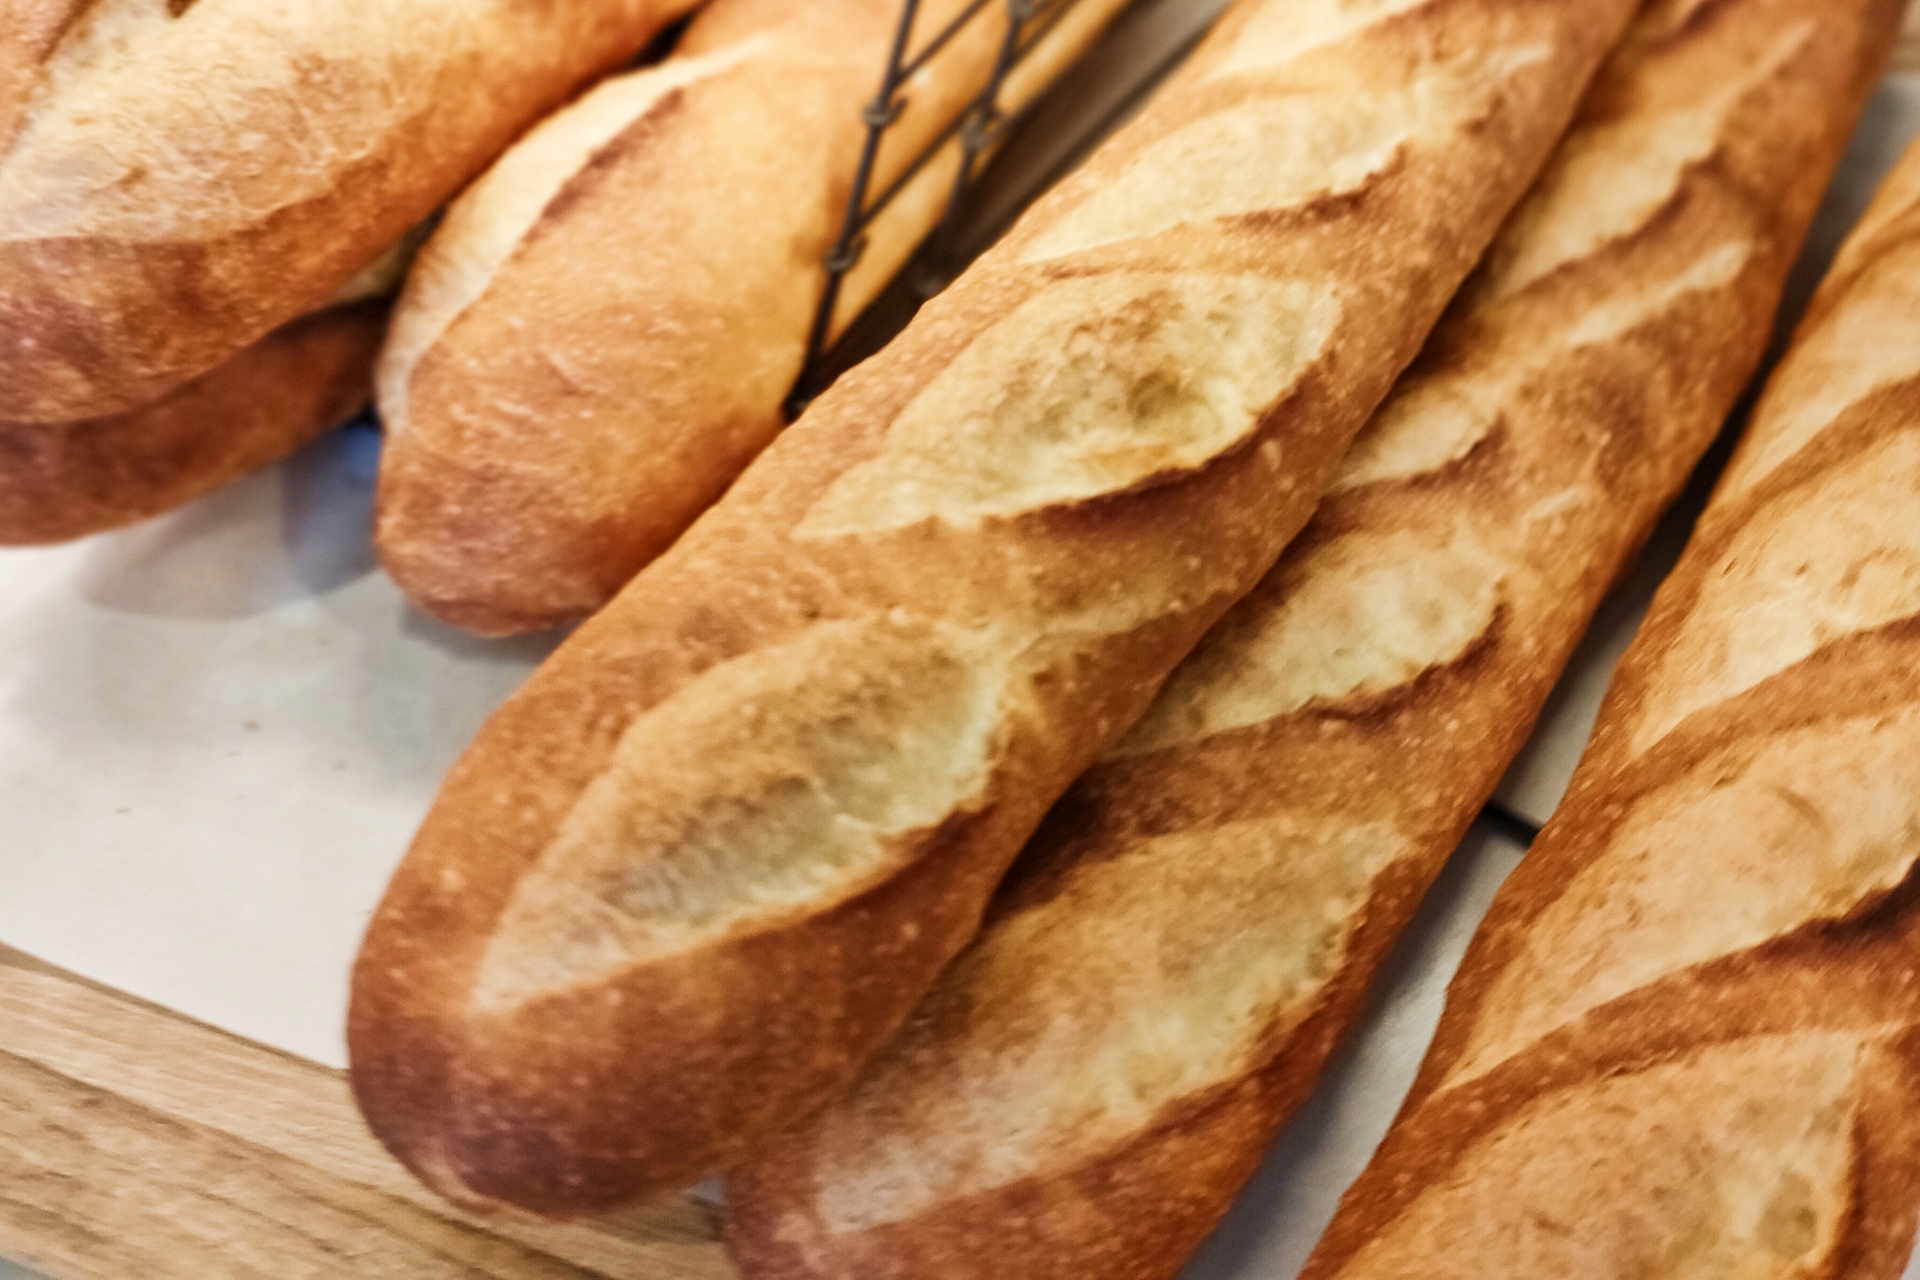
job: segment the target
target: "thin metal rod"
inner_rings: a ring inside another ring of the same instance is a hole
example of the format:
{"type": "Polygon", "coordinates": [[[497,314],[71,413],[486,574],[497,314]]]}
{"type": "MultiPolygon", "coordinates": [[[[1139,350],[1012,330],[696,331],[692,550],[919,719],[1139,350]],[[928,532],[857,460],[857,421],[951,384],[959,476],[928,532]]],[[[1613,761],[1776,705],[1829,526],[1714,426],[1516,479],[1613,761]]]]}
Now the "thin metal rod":
{"type": "Polygon", "coordinates": [[[1034,12],[1026,26],[1026,33],[1015,58],[1016,63],[1026,57],[1033,49],[1064,17],[1073,7],[1077,0],[1041,0],[1034,8],[1034,12]]]}
{"type": "MultiPolygon", "coordinates": [[[[1009,68],[1024,60],[1040,42],[1053,30],[1072,8],[1076,0],[1052,0],[1052,5],[1042,15],[1028,20],[1025,34],[1009,68]]],[[[1005,87],[1003,81],[996,85],[991,120],[982,124],[980,131],[982,146],[978,149],[983,152],[995,145],[1038,105],[1038,97],[1008,113],[997,100],[997,91],[1005,87]]]]}
{"type": "MultiPolygon", "coordinates": [[[[904,78],[902,69],[919,12],[920,0],[904,0],[902,15],[892,45],[879,92],[862,114],[868,130],[839,236],[827,259],[825,288],[810,329],[801,379],[796,385],[795,398],[804,391],[820,355],[824,352],[846,277],[865,250],[863,209],[886,129],[895,121],[902,108],[897,92],[904,78]]],[[[796,400],[789,399],[790,413],[796,400]]]]}
{"type": "Polygon", "coordinates": [[[982,157],[1012,125],[999,104],[1007,76],[1077,0],[1005,0],[1009,24],[987,83],[977,95],[910,160],[904,169],[873,201],[868,201],[885,135],[907,106],[900,89],[993,4],[995,0],[972,0],[918,52],[909,54],[921,0],[905,0],[879,93],[861,112],[867,131],[839,234],[824,263],[825,285],[810,328],[803,370],[787,403],[789,416],[796,416],[815,392],[814,382],[827,347],[847,277],[858,264],[868,244],[866,230],[957,135],[963,152],[946,208],[927,244],[937,252],[952,242],[982,157]]]}
{"type": "Polygon", "coordinates": [[[991,131],[999,118],[999,96],[1006,78],[1023,50],[1022,35],[1035,13],[1034,0],[1008,0],[1008,25],[988,83],[965,116],[967,122],[962,131],[963,152],[950,197],[937,234],[942,245],[950,243],[963,208],[966,194],[973,184],[979,158],[991,144],[991,131]]]}
{"type": "Polygon", "coordinates": [[[950,257],[959,238],[960,224],[965,214],[967,197],[980,175],[982,157],[997,145],[1035,104],[1029,103],[1008,115],[999,99],[1010,73],[1068,13],[1076,0],[1008,0],[1008,26],[994,70],[988,83],[963,116],[963,153],[944,215],[929,241],[936,262],[950,257]]]}
{"type": "Polygon", "coordinates": [[[945,145],[965,129],[972,116],[970,110],[958,116],[942,129],[893,182],[862,211],[859,220],[861,228],[869,226],[938,155],[945,145]]]}
{"type": "MultiPolygon", "coordinates": [[[[861,210],[858,220],[858,230],[865,230],[937,156],[946,144],[965,130],[990,93],[996,98],[1004,77],[1071,9],[1076,0],[1052,0],[1043,17],[1030,20],[1028,30],[1011,60],[1005,63],[1006,70],[997,70],[988,87],[927,143],[925,147],[893,182],[861,210]]],[[[975,149],[974,156],[998,140],[1009,120],[998,110],[997,101],[992,103],[996,123],[985,135],[985,145],[975,149]]],[[[970,10],[975,13],[990,0],[980,0],[970,10]]]]}
{"type": "Polygon", "coordinates": [[[906,61],[901,70],[902,79],[910,77],[925,66],[983,10],[994,0],[973,0],[963,11],[959,14],[919,52],[906,61]]]}

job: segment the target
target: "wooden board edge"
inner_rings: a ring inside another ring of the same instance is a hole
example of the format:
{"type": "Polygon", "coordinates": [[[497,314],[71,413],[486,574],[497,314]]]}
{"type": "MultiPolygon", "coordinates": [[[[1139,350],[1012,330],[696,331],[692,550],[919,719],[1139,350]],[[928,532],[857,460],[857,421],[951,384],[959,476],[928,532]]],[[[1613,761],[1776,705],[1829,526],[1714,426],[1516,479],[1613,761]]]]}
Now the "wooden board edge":
{"type": "Polygon", "coordinates": [[[418,1187],[363,1129],[341,1074],[228,1035],[0,947],[0,1253],[59,1280],[120,1280],[132,1274],[157,1280],[201,1280],[208,1275],[276,1277],[342,1273],[409,1280],[474,1280],[726,1280],[730,1275],[712,1212],[681,1199],[594,1226],[555,1226],[464,1214],[418,1187]]]}

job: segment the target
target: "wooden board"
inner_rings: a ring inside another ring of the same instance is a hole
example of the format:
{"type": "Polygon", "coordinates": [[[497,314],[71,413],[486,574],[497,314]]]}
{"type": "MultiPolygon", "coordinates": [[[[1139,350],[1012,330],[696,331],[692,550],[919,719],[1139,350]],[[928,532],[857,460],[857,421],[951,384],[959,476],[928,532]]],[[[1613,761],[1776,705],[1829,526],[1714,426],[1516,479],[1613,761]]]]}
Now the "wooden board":
{"type": "Polygon", "coordinates": [[[315,1280],[350,1275],[359,1280],[722,1280],[730,1275],[712,1212],[680,1199],[596,1226],[557,1227],[462,1215],[420,1188],[366,1133],[341,1075],[251,1044],[69,976],[0,947],[0,1238],[7,1253],[62,1280],[315,1280]]]}

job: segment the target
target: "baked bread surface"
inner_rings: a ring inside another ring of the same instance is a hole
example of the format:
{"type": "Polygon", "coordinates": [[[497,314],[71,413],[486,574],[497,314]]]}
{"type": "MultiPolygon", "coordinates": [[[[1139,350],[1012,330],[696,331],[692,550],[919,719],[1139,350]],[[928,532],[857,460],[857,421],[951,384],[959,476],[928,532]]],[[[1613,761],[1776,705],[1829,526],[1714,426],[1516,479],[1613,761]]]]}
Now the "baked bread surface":
{"type": "Polygon", "coordinates": [[[333,293],[482,168],[523,128],[631,54],[693,0],[326,0],[12,0],[0,29],[0,421],[63,423],[140,409],[222,363],[288,321],[322,307],[333,293]]]}
{"type": "Polygon", "coordinates": [[[845,377],[750,467],[726,498],[571,640],[492,721],[454,770],[381,905],[357,964],[349,1035],[356,1093],[373,1128],[409,1166],[450,1195],[565,1215],[609,1209],[727,1166],[847,1085],[977,929],[989,894],[1050,804],[1143,711],[1163,678],[1304,525],[1337,463],[1564,130],[1586,82],[1630,16],[1627,0],[1255,0],[1236,7],[1164,94],[880,354],[845,377]]]}
{"type": "Polygon", "coordinates": [[[1914,891],[1920,821],[1920,451],[1920,148],[1905,157],[1822,286],[1689,548],[1624,660],[1568,798],[1496,901],[1450,991],[1443,1023],[1405,1109],[1305,1270],[1309,1277],[1606,1275],[1897,1278],[1909,1262],[1919,1210],[1920,919],[1914,891]]]}
{"type": "MultiPolygon", "coordinates": [[[[552,626],[591,614],[687,528],[784,425],[783,403],[796,381],[867,132],[862,111],[875,95],[901,15],[901,0],[720,0],[702,12],[665,63],[608,81],[522,139],[455,204],[413,273],[383,364],[381,406],[392,439],[382,465],[377,536],[386,569],[423,609],[490,635],[552,626]]],[[[969,24],[904,86],[905,109],[884,136],[869,200],[903,177],[907,166],[981,91],[1005,39],[1000,7],[969,24]]],[[[865,252],[841,293],[840,315],[856,315],[940,218],[957,173],[959,147],[950,145],[867,230],[865,252]]],[[[1003,105],[1016,111],[1093,40],[1122,0],[1077,0],[1030,51],[1004,88],[1003,105]]],[[[922,48],[966,9],[969,0],[929,0],[919,6],[914,48],[922,48]]]]}
{"type": "Polygon", "coordinates": [[[1308,530],[1176,671],[1142,721],[1056,804],[995,900],[986,926],[852,1090],[729,1178],[728,1239],[751,1280],[1072,1277],[1078,1280],[1160,1280],[1174,1276],[1229,1204],[1361,1011],[1369,985],[1427,889],[1510,763],[1607,588],[1712,440],[1762,356],[1787,272],[1877,73],[1896,7],[1870,0],[1728,0],[1701,14],[1682,0],[1659,0],[1643,12],[1588,94],[1574,128],[1414,366],[1361,436],[1308,530]]]}
{"type": "Polygon", "coordinates": [[[162,514],[285,455],[369,406],[374,365],[386,327],[387,303],[370,300],[329,309],[287,324],[224,363],[149,405],[123,413],[66,424],[0,422],[0,545],[30,545],[68,541],[162,514]]]}

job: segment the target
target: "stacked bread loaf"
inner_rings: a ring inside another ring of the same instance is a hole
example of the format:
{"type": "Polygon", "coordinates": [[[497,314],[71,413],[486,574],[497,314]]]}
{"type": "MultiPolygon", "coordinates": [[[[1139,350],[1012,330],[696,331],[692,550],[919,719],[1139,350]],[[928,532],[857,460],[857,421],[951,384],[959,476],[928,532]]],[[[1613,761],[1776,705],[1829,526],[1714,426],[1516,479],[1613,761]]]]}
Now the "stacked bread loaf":
{"type": "Polygon", "coordinates": [[[451,1195],[563,1214],[610,1208],[732,1163],[840,1089],[890,1037],[977,927],[992,889],[1053,800],[1143,712],[1164,677],[1302,527],[1349,446],[1563,132],[1587,81],[1630,17],[1631,0],[1242,0],[1162,95],[882,353],[845,377],[750,468],[722,503],[585,627],[495,716],[454,770],[374,919],[356,968],[349,1033],[356,1093],[374,1129],[409,1166],[451,1195]]]}
{"type": "Polygon", "coordinates": [[[1899,1277],[1908,1262],[1920,1203],[1920,904],[1914,892],[1920,859],[1920,497],[1920,149],[1905,159],[1828,278],[1683,559],[1623,663],[1567,800],[1498,898],[1450,992],[1443,1024],[1406,1107],[1307,1268],[1309,1277],[1768,1276],[1899,1277]]]}
{"type": "Polygon", "coordinates": [[[172,509],[235,477],[277,460],[321,432],[361,411],[371,398],[373,368],[386,328],[386,303],[373,299],[327,309],[287,324],[220,365],[141,408],[68,422],[0,421],[0,544],[21,545],[64,541],[125,524],[172,509]]]}
{"type": "MultiPolygon", "coordinates": [[[[706,509],[784,424],[782,406],[798,375],[867,132],[862,120],[901,20],[901,0],[719,0],[698,17],[664,64],[609,81],[530,134],[454,205],[412,275],[382,367],[380,403],[391,437],[381,474],[378,533],[383,563],[424,609],[479,632],[502,633],[551,626],[595,611],[706,509]]],[[[971,20],[900,88],[901,113],[884,135],[869,199],[906,178],[908,166],[980,94],[1007,38],[1005,18],[971,20]]],[[[961,157],[957,141],[921,170],[864,234],[865,251],[840,296],[840,314],[857,314],[940,218],[961,157]]],[[[1002,107],[1015,111],[1079,54],[1120,6],[1120,0],[1078,0],[1056,13],[1004,85],[1002,107]]],[[[926,51],[973,0],[926,0],[918,6],[913,48],[926,51]]]]}
{"type": "Polygon", "coordinates": [[[62,539],[152,514],[283,452],[364,401],[378,318],[365,310],[338,312],[359,276],[522,130],[589,79],[632,55],[656,29],[695,0],[598,0],[560,5],[504,5],[485,0],[35,0],[8,6],[0,26],[0,542],[62,539]]]}
{"type": "Polygon", "coordinates": [[[1763,353],[1787,270],[1878,71],[1897,7],[1881,0],[1728,0],[1703,13],[1683,0],[1654,0],[1592,89],[1575,128],[1419,361],[1363,435],[1306,535],[1175,673],[1143,721],[1066,795],[1020,859],[983,931],[855,1088],[732,1179],[729,1238],[747,1276],[799,1280],[1172,1277],[1229,1203],[1359,1012],[1372,976],[1522,742],[1603,592],[1716,433],[1763,353]]]}

